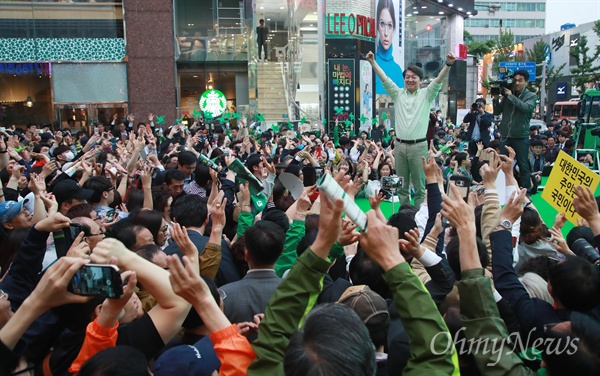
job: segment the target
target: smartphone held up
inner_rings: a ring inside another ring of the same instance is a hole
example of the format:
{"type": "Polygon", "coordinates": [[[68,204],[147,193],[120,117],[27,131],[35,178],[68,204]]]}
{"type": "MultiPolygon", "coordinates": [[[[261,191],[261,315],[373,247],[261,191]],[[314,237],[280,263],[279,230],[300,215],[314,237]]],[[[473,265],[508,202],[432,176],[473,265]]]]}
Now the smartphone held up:
{"type": "Polygon", "coordinates": [[[116,298],[120,298],[124,292],[119,269],[114,265],[88,264],[82,266],[74,275],[68,287],[69,291],[75,294],[85,296],[116,298]]]}
{"type": "Polygon", "coordinates": [[[447,186],[446,192],[451,199],[456,200],[456,198],[452,189],[450,189],[450,186],[453,185],[457,187],[463,200],[468,201],[468,195],[470,190],[471,182],[472,182],[471,178],[463,176],[454,175],[449,178],[447,186]]]}

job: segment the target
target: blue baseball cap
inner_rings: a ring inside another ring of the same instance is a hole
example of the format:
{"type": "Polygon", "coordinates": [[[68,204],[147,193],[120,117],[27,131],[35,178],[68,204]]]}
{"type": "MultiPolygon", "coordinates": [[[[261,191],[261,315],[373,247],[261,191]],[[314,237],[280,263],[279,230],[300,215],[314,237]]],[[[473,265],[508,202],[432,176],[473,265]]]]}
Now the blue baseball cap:
{"type": "Polygon", "coordinates": [[[156,376],[187,375],[188,376],[212,376],[221,366],[212,342],[207,335],[193,345],[181,345],[170,348],[157,358],[151,369],[152,373],[156,376]]]}
{"type": "Polygon", "coordinates": [[[23,206],[25,202],[24,200],[20,202],[12,201],[6,201],[0,205],[0,222],[4,223],[17,216],[23,210],[23,206]]]}

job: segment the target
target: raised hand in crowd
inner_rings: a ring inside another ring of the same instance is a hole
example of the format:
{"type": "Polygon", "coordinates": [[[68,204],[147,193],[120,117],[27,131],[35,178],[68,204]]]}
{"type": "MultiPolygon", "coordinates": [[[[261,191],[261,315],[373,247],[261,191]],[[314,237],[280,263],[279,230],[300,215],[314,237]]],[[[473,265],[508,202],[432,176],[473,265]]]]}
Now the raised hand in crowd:
{"type": "Polygon", "coordinates": [[[577,213],[586,220],[590,228],[593,232],[595,236],[600,235],[600,214],[598,210],[598,205],[591,189],[586,186],[574,186],[573,190],[576,196],[573,200],[573,205],[577,213]]]}
{"type": "Polygon", "coordinates": [[[15,313],[4,327],[0,331],[0,342],[9,349],[14,349],[20,339],[30,325],[36,319],[51,308],[67,304],[79,303],[80,304],[85,303],[92,298],[73,294],[67,291],[67,286],[80,267],[88,263],[89,260],[81,258],[65,257],[61,257],[46,271],[34,290],[15,313]]]}
{"type": "Polygon", "coordinates": [[[360,243],[371,259],[381,266],[384,271],[388,271],[397,265],[406,261],[399,251],[399,241],[398,230],[394,227],[388,225],[377,217],[374,211],[367,212],[367,222],[368,224],[367,231],[362,232],[360,238],[360,243]]]}
{"type": "Polygon", "coordinates": [[[184,255],[188,257],[188,258],[192,264],[198,264],[198,249],[190,239],[185,227],[180,226],[178,223],[174,222],[169,230],[171,237],[175,242],[184,255]]]}
{"type": "Polygon", "coordinates": [[[82,231],[73,241],[72,245],[67,252],[66,256],[71,257],[78,257],[86,259],[90,259],[91,250],[90,246],[84,239],[85,233],[82,231]]]}
{"type": "Polygon", "coordinates": [[[337,243],[342,246],[348,246],[353,244],[359,241],[360,237],[360,233],[356,230],[358,226],[348,219],[344,218],[342,220],[342,229],[337,240],[337,243]]]}

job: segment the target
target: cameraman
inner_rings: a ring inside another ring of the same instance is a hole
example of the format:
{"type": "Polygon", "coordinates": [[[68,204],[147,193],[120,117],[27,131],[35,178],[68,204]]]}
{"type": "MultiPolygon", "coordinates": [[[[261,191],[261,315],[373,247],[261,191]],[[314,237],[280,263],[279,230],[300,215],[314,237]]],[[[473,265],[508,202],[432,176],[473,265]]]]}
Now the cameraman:
{"type": "Polygon", "coordinates": [[[517,163],[520,174],[520,186],[527,189],[527,193],[531,193],[530,168],[528,157],[529,151],[529,130],[530,120],[537,101],[537,96],[526,88],[529,77],[529,73],[524,70],[517,70],[513,76],[513,83],[512,88],[504,88],[502,100],[497,94],[493,96],[494,115],[498,115],[502,114],[502,120],[499,126],[501,137],[501,151],[506,154],[505,146],[510,146],[515,150],[517,163]]]}
{"type": "Polygon", "coordinates": [[[490,142],[490,135],[489,128],[492,124],[493,117],[491,113],[485,111],[484,107],[485,103],[485,99],[479,97],[471,107],[471,111],[464,117],[463,124],[469,123],[466,134],[466,138],[469,142],[468,152],[471,157],[475,156],[478,149],[476,144],[481,141],[486,149],[490,142]]]}

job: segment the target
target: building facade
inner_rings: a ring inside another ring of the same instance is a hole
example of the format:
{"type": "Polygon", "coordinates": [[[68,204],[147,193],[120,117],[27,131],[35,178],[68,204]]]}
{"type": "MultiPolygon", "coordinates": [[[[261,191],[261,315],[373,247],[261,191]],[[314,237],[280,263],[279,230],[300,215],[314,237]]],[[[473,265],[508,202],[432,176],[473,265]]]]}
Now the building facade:
{"type": "Polygon", "coordinates": [[[510,28],[515,36],[515,44],[531,38],[545,34],[546,4],[546,0],[506,0],[486,2],[475,0],[475,7],[479,14],[465,20],[464,28],[472,35],[473,41],[482,42],[499,37],[499,28],[510,28]]]}
{"type": "MultiPolygon", "coordinates": [[[[577,59],[569,55],[572,48],[576,46],[580,38],[584,35],[587,39],[587,46],[591,48],[587,55],[591,57],[594,51],[594,46],[600,45],[600,39],[593,29],[595,23],[591,22],[579,26],[529,39],[523,42],[523,48],[527,50],[532,48],[537,41],[542,40],[549,46],[548,57],[549,66],[559,67],[565,64],[559,73],[563,77],[550,87],[547,94],[546,113],[551,114],[554,103],[561,101],[566,101],[580,97],[577,88],[572,84],[573,75],[570,70],[577,66],[577,59]]],[[[595,62],[594,66],[600,65],[600,59],[595,62]]]]}
{"type": "MultiPolygon", "coordinates": [[[[135,121],[145,121],[150,113],[163,117],[167,125],[178,118],[197,116],[201,94],[214,88],[224,94],[225,112],[264,113],[267,125],[306,118],[315,121],[325,117],[332,121],[336,98],[328,95],[330,59],[350,59],[356,83],[350,96],[344,98],[344,111],[358,129],[362,124],[357,119],[362,116],[370,119],[393,104],[374,95],[375,76],[360,55],[377,48],[376,8],[382,0],[358,2],[351,0],[283,0],[276,2],[264,0],[175,0],[55,1],[51,0],[19,1],[0,0],[0,103],[5,109],[2,124],[48,123],[55,127],[86,128],[95,120],[109,124],[115,116],[135,115],[135,121]],[[257,61],[256,27],[262,18],[269,30],[267,40],[267,63],[257,61]]],[[[397,62],[400,66],[417,65],[425,69],[426,81],[435,77],[443,65],[446,53],[462,42],[463,24],[470,15],[476,14],[472,0],[424,0],[414,1],[394,0],[397,62]]],[[[452,110],[465,106],[462,62],[458,62],[447,88],[440,94],[440,106],[452,110]]]]}

